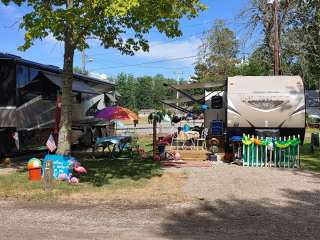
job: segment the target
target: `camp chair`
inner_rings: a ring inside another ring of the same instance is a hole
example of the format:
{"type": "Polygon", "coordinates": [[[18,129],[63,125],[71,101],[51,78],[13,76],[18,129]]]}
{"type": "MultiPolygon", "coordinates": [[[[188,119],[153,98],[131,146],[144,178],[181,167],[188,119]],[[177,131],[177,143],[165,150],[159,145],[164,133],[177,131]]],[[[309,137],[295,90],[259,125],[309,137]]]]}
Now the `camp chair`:
{"type": "Polygon", "coordinates": [[[187,141],[187,137],[183,132],[182,130],[179,135],[178,133],[175,137],[174,135],[171,142],[171,150],[173,146],[175,146],[177,151],[178,149],[178,148],[180,144],[181,142],[182,144],[181,146],[183,150],[185,147],[185,145],[187,141]]]}
{"type": "Polygon", "coordinates": [[[206,149],[206,139],[208,135],[208,128],[204,128],[201,134],[200,138],[196,139],[197,150],[199,150],[199,145],[201,142],[202,144],[201,143],[202,148],[202,149],[206,149]]]}

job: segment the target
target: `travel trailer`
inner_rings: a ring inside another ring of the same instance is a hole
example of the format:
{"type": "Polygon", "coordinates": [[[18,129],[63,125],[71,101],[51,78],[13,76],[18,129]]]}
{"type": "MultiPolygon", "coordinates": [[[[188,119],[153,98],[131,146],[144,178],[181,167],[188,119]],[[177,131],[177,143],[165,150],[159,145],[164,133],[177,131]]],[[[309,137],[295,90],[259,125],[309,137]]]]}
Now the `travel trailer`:
{"type": "MultiPolygon", "coordinates": [[[[204,110],[204,126],[209,129],[209,137],[217,138],[227,146],[231,137],[246,134],[264,137],[271,136],[277,137],[298,136],[303,141],[305,133],[306,121],[306,101],[304,83],[300,76],[237,76],[233,77],[229,77],[225,83],[198,83],[169,86],[180,93],[187,99],[195,104],[203,104],[202,99],[208,108],[204,110]],[[190,95],[183,91],[196,89],[200,88],[204,90],[204,96],[200,99],[190,95]]],[[[169,104],[174,107],[173,103],[179,103],[179,100],[163,101],[163,103],[169,104]]]]}
{"type": "MultiPolygon", "coordinates": [[[[206,102],[210,108],[205,113],[205,125],[213,131],[213,124],[220,121],[223,125],[225,138],[228,143],[230,137],[238,135],[246,134],[262,136],[287,136],[300,135],[301,139],[304,138],[306,122],[306,109],[304,84],[300,76],[238,76],[228,78],[224,92],[206,92],[206,102]],[[219,97],[224,104],[218,105],[213,105],[219,97]]],[[[215,133],[211,135],[215,138],[215,133]]]]}
{"type": "MultiPolygon", "coordinates": [[[[14,147],[12,135],[15,131],[21,132],[20,142],[22,143],[32,136],[39,135],[39,132],[46,132],[44,138],[48,138],[48,131],[50,132],[54,126],[56,110],[57,99],[62,87],[62,70],[55,66],[41,64],[23,59],[14,55],[0,53],[0,149],[0,153],[7,152],[14,147]],[[29,137],[23,139],[24,135],[29,137]]],[[[73,95],[73,127],[79,129],[94,126],[99,120],[94,118],[95,112],[109,105],[115,104],[116,100],[115,84],[106,81],[80,74],[74,74],[74,78],[72,87],[73,95]]],[[[42,138],[41,144],[45,143],[42,138]]]]}

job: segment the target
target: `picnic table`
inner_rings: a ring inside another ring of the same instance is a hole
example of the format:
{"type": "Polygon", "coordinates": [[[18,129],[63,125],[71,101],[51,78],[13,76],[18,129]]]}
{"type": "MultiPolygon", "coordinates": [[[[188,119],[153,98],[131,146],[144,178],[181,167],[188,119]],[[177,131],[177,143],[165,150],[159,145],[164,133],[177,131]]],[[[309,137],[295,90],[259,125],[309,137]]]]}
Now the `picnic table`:
{"type": "Polygon", "coordinates": [[[119,153],[120,152],[122,152],[128,145],[128,144],[132,142],[132,137],[130,136],[108,136],[104,137],[98,137],[93,147],[93,154],[97,148],[102,147],[104,152],[107,147],[108,149],[108,150],[113,158],[114,154],[118,148],[119,153]],[[112,149],[111,147],[112,145],[112,149]]]}

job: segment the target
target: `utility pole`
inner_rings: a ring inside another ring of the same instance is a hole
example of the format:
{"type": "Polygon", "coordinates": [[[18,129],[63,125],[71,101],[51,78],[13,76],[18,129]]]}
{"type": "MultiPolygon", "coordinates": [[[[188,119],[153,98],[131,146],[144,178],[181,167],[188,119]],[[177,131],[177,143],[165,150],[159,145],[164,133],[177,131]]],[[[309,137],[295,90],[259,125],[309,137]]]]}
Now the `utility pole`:
{"type": "Polygon", "coordinates": [[[279,4],[278,0],[274,0],[274,75],[276,76],[280,75],[280,50],[279,33],[279,25],[278,20],[279,4]]]}
{"type": "Polygon", "coordinates": [[[85,74],[86,72],[86,54],[84,48],[82,51],[82,69],[81,67],[82,74],[85,74]]]}
{"type": "MultiPolygon", "coordinates": [[[[183,72],[174,72],[174,73],[177,77],[176,78],[177,84],[180,84],[180,81],[179,83],[180,79],[180,74],[183,75],[183,72]]],[[[176,100],[177,98],[176,106],[179,106],[178,99],[180,98],[180,94],[178,90],[176,93],[176,100]]]]}

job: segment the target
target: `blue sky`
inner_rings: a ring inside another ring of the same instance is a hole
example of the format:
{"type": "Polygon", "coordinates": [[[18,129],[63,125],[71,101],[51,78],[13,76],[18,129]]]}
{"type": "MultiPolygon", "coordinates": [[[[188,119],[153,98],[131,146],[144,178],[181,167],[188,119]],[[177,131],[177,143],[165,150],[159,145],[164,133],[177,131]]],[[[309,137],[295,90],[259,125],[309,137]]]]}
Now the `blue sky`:
{"type": "MultiPolygon", "coordinates": [[[[134,56],[122,56],[117,50],[101,48],[97,41],[90,41],[90,49],[86,50],[87,59],[94,59],[87,63],[87,69],[91,72],[108,74],[106,76],[115,76],[121,72],[130,73],[136,76],[162,74],[166,76],[175,78],[179,75],[187,80],[193,72],[194,57],[197,53],[197,49],[201,41],[202,32],[210,28],[216,19],[224,19],[226,23],[236,34],[241,43],[241,55],[247,54],[256,42],[248,39],[247,33],[245,29],[244,19],[239,19],[239,12],[246,7],[249,0],[203,0],[202,2],[208,6],[208,10],[201,13],[199,17],[191,20],[183,19],[180,24],[184,34],[181,38],[173,39],[169,39],[153,30],[147,37],[150,43],[150,53],[144,53],[140,52],[134,56]],[[182,58],[189,57],[185,59],[172,61],[173,58],[182,58]],[[129,66],[139,64],[138,66],[129,66]]],[[[37,41],[34,46],[25,52],[21,52],[17,51],[17,47],[23,43],[23,30],[18,29],[19,22],[23,14],[27,12],[26,8],[20,8],[13,5],[6,7],[0,3],[0,52],[5,52],[15,54],[27,59],[46,64],[56,65],[61,67],[63,62],[63,44],[50,37],[47,38],[42,41],[37,41]]],[[[81,66],[81,54],[76,52],[75,59],[75,66],[81,66]]]]}

